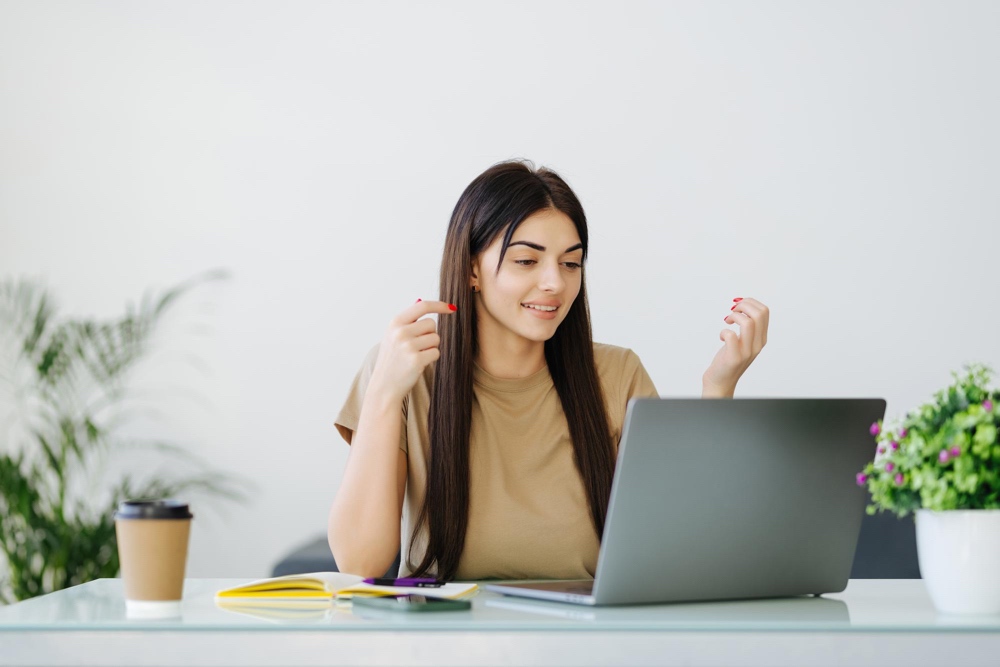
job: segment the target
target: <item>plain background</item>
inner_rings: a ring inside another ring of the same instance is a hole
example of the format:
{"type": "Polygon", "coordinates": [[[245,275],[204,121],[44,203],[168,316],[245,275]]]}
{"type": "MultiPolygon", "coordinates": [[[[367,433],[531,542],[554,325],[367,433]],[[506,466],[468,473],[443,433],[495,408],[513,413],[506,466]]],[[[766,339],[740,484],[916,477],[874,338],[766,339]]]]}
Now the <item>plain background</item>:
{"type": "MultiPolygon", "coordinates": [[[[0,2],[0,278],[32,277],[48,284],[66,315],[101,317],[209,269],[225,268],[232,278],[198,287],[174,310],[134,383],[151,408],[127,427],[138,437],[170,439],[255,486],[243,505],[197,497],[188,575],[263,577],[288,550],[322,533],[348,452],[332,424],[366,351],[379,340],[390,318],[418,298],[434,298],[446,224],[459,194],[478,173],[499,160],[522,156],[557,170],[579,194],[590,220],[591,250],[587,278],[596,340],[634,348],[664,396],[697,396],[734,297],[756,297],[772,308],[769,344],[741,382],[736,396],[883,396],[893,417],[931,397],[967,361],[997,364],[996,250],[1000,237],[1000,88],[1000,4],[992,2],[529,2],[525,3],[0,2]]],[[[159,474],[151,456],[109,463],[133,474],[159,474]]],[[[9,391],[0,395],[8,427],[14,405],[9,391]]]]}

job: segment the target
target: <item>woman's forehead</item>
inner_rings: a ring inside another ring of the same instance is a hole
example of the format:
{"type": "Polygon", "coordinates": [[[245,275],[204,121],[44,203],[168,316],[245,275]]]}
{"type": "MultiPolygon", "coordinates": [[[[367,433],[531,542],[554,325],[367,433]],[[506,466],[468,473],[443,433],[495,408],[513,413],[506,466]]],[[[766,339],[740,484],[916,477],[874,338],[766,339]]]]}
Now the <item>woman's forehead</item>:
{"type": "MultiPolygon", "coordinates": [[[[547,250],[553,249],[561,253],[567,248],[580,243],[580,237],[572,220],[566,214],[554,209],[544,209],[529,216],[520,224],[511,236],[511,243],[522,241],[542,246],[547,250]]],[[[502,246],[503,234],[495,245],[502,246]]]]}

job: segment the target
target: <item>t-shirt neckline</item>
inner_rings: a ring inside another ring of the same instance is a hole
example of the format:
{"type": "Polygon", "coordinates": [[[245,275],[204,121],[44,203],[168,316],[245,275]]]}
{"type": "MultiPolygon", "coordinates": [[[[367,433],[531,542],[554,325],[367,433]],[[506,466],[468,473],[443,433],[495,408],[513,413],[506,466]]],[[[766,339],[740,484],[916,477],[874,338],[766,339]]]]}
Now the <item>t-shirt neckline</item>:
{"type": "Polygon", "coordinates": [[[522,378],[500,378],[487,372],[474,362],[474,382],[479,385],[492,390],[507,392],[518,392],[530,389],[547,382],[552,382],[546,363],[541,369],[530,375],[522,378]]]}

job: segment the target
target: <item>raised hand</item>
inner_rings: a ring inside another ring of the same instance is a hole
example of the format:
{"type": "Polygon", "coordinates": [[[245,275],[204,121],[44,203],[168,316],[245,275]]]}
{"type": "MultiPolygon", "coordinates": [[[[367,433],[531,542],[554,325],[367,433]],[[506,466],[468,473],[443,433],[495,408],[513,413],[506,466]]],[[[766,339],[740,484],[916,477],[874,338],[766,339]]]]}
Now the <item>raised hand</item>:
{"type": "Polygon", "coordinates": [[[769,308],[754,298],[737,298],[731,313],[724,318],[727,324],[737,324],[741,330],[739,334],[730,329],[721,330],[720,338],[725,344],[716,355],[703,376],[703,397],[732,397],[738,381],[766,344],[769,319],[769,308]]]}
{"type": "Polygon", "coordinates": [[[439,345],[440,341],[435,321],[430,318],[420,320],[424,316],[430,314],[449,315],[457,310],[455,306],[439,301],[426,301],[418,300],[392,320],[380,344],[378,356],[369,385],[369,391],[379,391],[384,398],[401,401],[416,383],[424,369],[440,357],[439,345]]]}

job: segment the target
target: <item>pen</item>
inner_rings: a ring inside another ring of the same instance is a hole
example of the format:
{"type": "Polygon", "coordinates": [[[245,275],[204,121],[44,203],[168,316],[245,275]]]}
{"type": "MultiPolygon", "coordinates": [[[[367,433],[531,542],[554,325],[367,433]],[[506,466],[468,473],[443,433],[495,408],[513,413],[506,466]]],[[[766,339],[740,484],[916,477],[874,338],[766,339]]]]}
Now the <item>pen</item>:
{"type": "Polygon", "coordinates": [[[440,580],[425,578],[366,578],[363,583],[385,586],[407,587],[430,588],[435,588],[443,586],[445,582],[440,580]]]}

